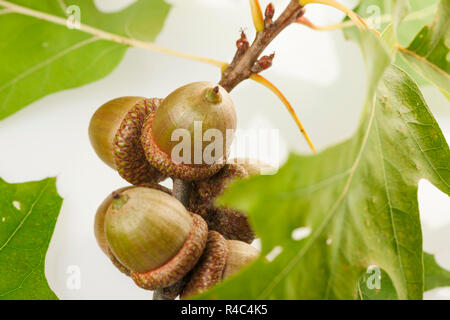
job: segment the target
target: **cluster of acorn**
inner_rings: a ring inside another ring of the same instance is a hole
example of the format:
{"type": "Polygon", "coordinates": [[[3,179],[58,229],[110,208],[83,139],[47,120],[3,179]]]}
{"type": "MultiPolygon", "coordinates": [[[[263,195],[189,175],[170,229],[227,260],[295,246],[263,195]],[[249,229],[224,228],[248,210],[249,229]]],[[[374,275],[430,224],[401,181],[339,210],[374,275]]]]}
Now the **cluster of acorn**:
{"type": "Polygon", "coordinates": [[[213,163],[183,163],[172,159],[171,152],[178,142],[171,139],[175,129],[183,129],[190,133],[192,152],[199,143],[203,150],[207,145],[202,141],[195,141],[194,121],[202,121],[202,134],[212,128],[220,131],[224,135],[236,129],[236,116],[232,100],[222,87],[208,82],[195,82],[176,89],[164,99],[136,97],[123,97],[112,100],[101,106],[92,117],[89,128],[90,140],[98,156],[132,185],[115,191],[105,199],[98,209],[95,220],[95,235],[100,246],[119,270],[131,277],[138,286],[150,290],[155,290],[154,299],[174,299],[178,296],[185,298],[203,291],[245,266],[259,255],[258,250],[248,244],[255,238],[245,214],[225,207],[216,206],[215,200],[232,180],[257,173],[261,164],[248,161],[226,161],[230,143],[224,145],[223,156],[213,163]],[[158,183],[169,177],[189,183],[191,191],[186,207],[172,195],[172,191],[158,183]]]}

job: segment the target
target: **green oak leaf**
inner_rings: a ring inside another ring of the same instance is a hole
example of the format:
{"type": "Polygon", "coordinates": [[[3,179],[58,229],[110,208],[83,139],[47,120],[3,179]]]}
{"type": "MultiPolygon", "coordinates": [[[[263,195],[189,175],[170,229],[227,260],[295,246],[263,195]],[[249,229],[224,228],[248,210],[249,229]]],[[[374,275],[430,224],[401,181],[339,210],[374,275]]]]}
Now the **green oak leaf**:
{"type": "Polygon", "coordinates": [[[358,286],[358,300],[397,300],[398,298],[395,288],[389,276],[383,269],[375,268],[368,268],[367,272],[364,275],[360,280],[358,286]]]}
{"type": "Polygon", "coordinates": [[[450,271],[448,271],[439,266],[435,259],[434,255],[426,253],[424,253],[424,257],[425,279],[425,291],[431,290],[435,288],[446,286],[450,286],[450,271]]]}
{"type": "MultiPolygon", "coordinates": [[[[112,72],[122,59],[128,47],[125,45],[100,39],[90,34],[35,18],[7,11],[0,12],[0,62],[0,121],[40,98],[58,91],[81,86],[100,79],[112,72]]],[[[66,18],[68,13],[74,17],[79,7],[81,23],[111,33],[146,41],[153,40],[161,29],[169,10],[169,5],[163,0],[139,0],[120,12],[112,13],[102,13],[95,6],[93,0],[60,1],[50,0],[15,0],[10,2],[42,12],[66,18]]]]}
{"type": "Polygon", "coordinates": [[[53,232],[62,203],[62,199],[56,191],[56,178],[48,178],[40,181],[14,184],[9,184],[0,178],[0,273],[1,277],[0,286],[0,299],[16,300],[31,299],[48,300],[57,298],[49,287],[44,273],[45,257],[53,232]]]}
{"type": "MultiPolygon", "coordinates": [[[[382,33],[391,24],[395,25],[393,30],[395,40],[393,46],[398,43],[403,46],[407,46],[414,38],[417,33],[427,24],[431,24],[439,1],[437,0],[361,0],[358,6],[353,10],[368,21],[372,26],[377,28],[382,33]]],[[[425,78],[401,58],[398,54],[395,58],[395,64],[404,70],[409,74],[421,85],[425,85],[429,83],[425,78]]],[[[344,34],[351,39],[358,39],[357,35],[357,31],[355,27],[344,30],[344,34]]]]}
{"type": "MultiPolygon", "coordinates": [[[[399,45],[407,46],[424,25],[432,23],[433,19],[439,0],[361,0],[358,5],[354,10],[357,13],[367,21],[371,25],[381,32],[392,22],[395,26],[399,45]]],[[[355,28],[350,28],[344,32],[350,36],[355,32],[355,28]]]]}
{"type": "MultiPolygon", "coordinates": [[[[360,280],[358,289],[359,293],[359,300],[393,300],[397,299],[397,294],[391,279],[385,271],[381,269],[368,270],[360,280]]],[[[447,271],[437,264],[434,256],[425,252],[423,253],[424,263],[424,291],[432,290],[432,289],[445,286],[450,286],[450,271],[447,271]]]]}
{"type": "Polygon", "coordinates": [[[392,10],[394,29],[396,30],[396,34],[398,32],[400,24],[408,14],[411,8],[408,0],[392,0],[392,10]]]}
{"type": "Polygon", "coordinates": [[[437,9],[435,18],[430,26],[423,27],[407,48],[399,50],[401,57],[406,60],[408,64],[429,81],[445,92],[450,93],[450,65],[449,56],[450,34],[450,0],[441,0],[437,9]]]}
{"type": "Polygon", "coordinates": [[[256,232],[261,239],[262,256],[237,275],[198,297],[214,299],[357,299],[361,297],[359,284],[368,267],[377,266],[388,275],[399,299],[419,299],[423,298],[424,278],[422,250],[422,238],[417,197],[418,181],[424,177],[445,193],[450,195],[450,151],[439,127],[429,110],[417,85],[407,74],[397,67],[390,65],[390,56],[382,41],[370,32],[364,32],[359,38],[368,69],[369,87],[358,130],[349,140],[311,156],[291,155],[286,164],[274,176],[260,176],[237,182],[222,196],[221,204],[236,208],[248,213],[256,232]],[[298,228],[306,228],[310,233],[306,238],[296,239],[293,235],[298,228]],[[264,257],[275,248],[282,251],[271,262],[264,257]]]}

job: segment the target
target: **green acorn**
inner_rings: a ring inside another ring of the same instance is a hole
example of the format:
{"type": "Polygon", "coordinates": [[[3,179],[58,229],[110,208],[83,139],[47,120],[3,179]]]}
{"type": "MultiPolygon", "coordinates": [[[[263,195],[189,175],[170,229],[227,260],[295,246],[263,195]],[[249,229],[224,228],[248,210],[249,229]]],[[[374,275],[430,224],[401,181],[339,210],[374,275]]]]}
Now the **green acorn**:
{"type": "Polygon", "coordinates": [[[184,277],[195,266],[203,251],[207,236],[207,225],[198,215],[190,214],[178,200],[166,193],[158,190],[140,187],[135,187],[115,194],[105,216],[105,231],[107,242],[113,262],[123,271],[129,274],[138,285],[149,290],[153,290],[170,286],[184,277]]]}
{"type": "Polygon", "coordinates": [[[141,140],[148,162],[163,173],[171,177],[189,181],[204,179],[211,176],[222,168],[225,162],[236,127],[236,115],[233,103],[227,91],[216,84],[208,82],[194,82],[177,89],[167,96],[157,110],[146,118],[143,128],[141,140]],[[216,134],[221,136],[222,144],[211,144],[209,134],[216,134]],[[174,159],[175,155],[181,159],[174,159]]]}

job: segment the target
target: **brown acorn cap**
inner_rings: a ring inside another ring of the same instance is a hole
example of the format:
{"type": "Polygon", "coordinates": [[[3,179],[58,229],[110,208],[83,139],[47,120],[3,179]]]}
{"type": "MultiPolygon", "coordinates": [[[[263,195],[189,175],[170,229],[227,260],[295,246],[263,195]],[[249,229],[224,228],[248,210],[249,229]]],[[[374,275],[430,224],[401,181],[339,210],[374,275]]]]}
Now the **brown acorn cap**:
{"type": "Polygon", "coordinates": [[[206,244],[208,233],[207,223],[199,216],[195,214],[192,214],[193,222],[188,238],[181,249],[179,251],[172,259],[159,268],[143,273],[135,272],[131,272],[131,277],[139,287],[149,290],[155,290],[168,287],[180,281],[196,264],[201,256],[206,244]]]}
{"type": "Polygon", "coordinates": [[[228,251],[227,242],[224,237],[217,232],[213,231],[209,231],[206,246],[202,256],[192,272],[192,276],[181,294],[181,299],[185,299],[198,294],[208,289],[217,283],[221,281],[227,259],[228,251]]]}
{"type": "Polygon", "coordinates": [[[234,179],[243,178],[247,176],[245,169],[241,166],[237,164],[226,164],[218,173],[208,179],[195,182],[195,188],[190,197],[189,210],[198,214],[205,218],[208,224],[209,229],[219,231],[226,239],[239,240],[250,243],[254,240],[255,235],[250,225],[247,217],[244,213],[225,207],[218,207],[215,203],[215,199],[222,194],[225,189],[234,179]]]}
{"type": "Polygon", "coordinates": [[[218,208],[215,210],[211,211],[207,221],[209,229],[218,231],[228,240],[238,240],[251,244],[255,238],[255,234],[250,225],[247,216],[241,212],[232,209],[226,208],[218,208]]]}
{"type": "Polygon", "coordinates": [[[257,249],[250,245],[241,241],[231,240],[227,240],[228,254],[226,265],[224,269],[223,275],[223,279],[224,279],[234,274],[252,262],[257,259],[260,253],[257,249]]]}
{"type": "Polygon", "coordinates": [[[140,187],[136,187],[114,195],[105,217],[105,232],[110,249],[119,262],[129,270],[137,272],[145,272],[159,268],[179,253],[189,236],[193,221],[192,217],[181,203],[173,197],[158,190],[140,187]]]}
{"type": "Polygon", "coordinates": [[[230,164],[226,163],[223,168],[212,177],[195,182],[197,192],[200,198],[205,202],[210,202],[212,201],[224,192],[225,189],[233,180],[241,178],[247,177],[247,173],[243,167],[237,164],[230,164]]]}
{"type": "Polygon", "coordinates": [[[118,172],[124,179],[133,184],[138,185],[147,182],[158,182],[164,179],[166,176],[153,167],[147,162],[140,140],[142,126],[147,115],[156,110],[161,103],[162,99],[153,98],[139,101],[127,114],[124,118],[114,138],[113,147],[115,164],[118,172]]]}
{"type": "MultiPolygon", "coordinates": [[[[105,216],[108,209],[113,199],[113,195],[121,194],[123,191],[137,187],[135,186],[128,186],[116,190],[108,195],[108,196],[101,204],[98,208],[96,212],[94,224],[94,233],[98,244],[101,249],[105,254],[109,255],[108,251],[109,247],[106,237],[105,230],[105,216]]],[[[139,186],[159,190],[171,195],[172,191],[167,188],[156,183],[145,183],[139,186]]]]}

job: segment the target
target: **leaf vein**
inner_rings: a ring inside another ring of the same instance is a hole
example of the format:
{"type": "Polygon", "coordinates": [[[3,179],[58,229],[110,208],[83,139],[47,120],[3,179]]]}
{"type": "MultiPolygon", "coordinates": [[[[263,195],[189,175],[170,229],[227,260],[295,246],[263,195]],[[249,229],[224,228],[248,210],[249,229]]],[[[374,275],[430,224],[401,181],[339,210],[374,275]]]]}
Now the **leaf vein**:
{"type": "Polygon", "coordinates": [[[37,64],[26,71],[20,74],[16,77],[2,86],[0,88],[0,92],[6,88],[17,83],[19,81],[33,73],[47,66],[53,62],[61,58],[75,50],[76,50],[86,45],[94,42],[99,39],[95,37],[92,37],[80,42],[79,42],[72,46],[60,52],[37,64]]]}
{"type": "Polygon", "coordinates": [[[301,259],[310,248],[313,242],[317,239],[331,219],[339,206],[345,197],[353,180],[354,174],[359,165],[363,153],[368,140],[373,123],[375,114],[376,96],[374,95],[369,121],[358,153],[352,166],[345,186],[339,197],[332,206],[327,215],[320,226],[313,232],[304,246],[282,270],[269,283],[260,295],[259,298],[264,299],[271,293],[274,288],[290,271],[301,259]]]}
{"type": "Polygon", "coordinates": [[[400,252],[400,245],[399,240],[397,236],[397,230],[394,219],[392,202],[387,181],[386,169],[384,164],[385,158],[382,147],[381,139],[379,131],[377,122],[375,120],[375,125],[374,125],[378,143],[378,150],[381,157],[381,161],[380,162],[383,174],[384,188],[387,200],[387,204],[389,209],[389,215],[390,221],[395,243],[399,266],[403,279],[407,282],[407,278],[404,269],[402,258],[400,252]]]}
{"type": "Polygon", "coordinates": [[[42,197],[44,193],[48,187],[50,182],[48,179],[45,185],[42,189],[38,196],[36,198],[31,205],[30,208],[24,217],[16,228],[12,233],[10,236],[0,248],[0,252],[3,250],[14,237],[32,213],[35,206],[42,197]]]}

